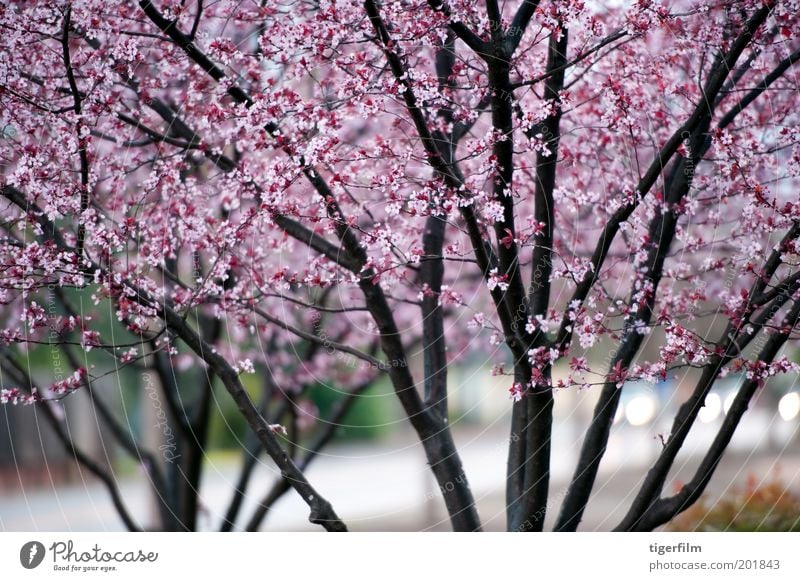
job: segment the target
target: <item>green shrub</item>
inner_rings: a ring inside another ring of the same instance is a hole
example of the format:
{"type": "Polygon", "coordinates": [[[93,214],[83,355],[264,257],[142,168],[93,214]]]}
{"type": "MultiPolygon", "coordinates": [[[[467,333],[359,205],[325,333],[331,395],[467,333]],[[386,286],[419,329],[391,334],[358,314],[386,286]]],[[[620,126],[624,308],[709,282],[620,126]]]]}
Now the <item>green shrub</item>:
{"type": "MultiPolygon", "coordinates": [[[[336,437],[341,440],[366,440],[379,438],[390,431],[393,418],[392,409],[394,402],[390,392],[384,382],[376,382],[376,384],[367,389],[350,409],[343,419],[336,433],[336,437]]],[[[345,396],[342,392],[323,385],[317,385],[310,389],[308,396],[317,408],[319,417],[328,418],[332,410],[345,396]]]]}

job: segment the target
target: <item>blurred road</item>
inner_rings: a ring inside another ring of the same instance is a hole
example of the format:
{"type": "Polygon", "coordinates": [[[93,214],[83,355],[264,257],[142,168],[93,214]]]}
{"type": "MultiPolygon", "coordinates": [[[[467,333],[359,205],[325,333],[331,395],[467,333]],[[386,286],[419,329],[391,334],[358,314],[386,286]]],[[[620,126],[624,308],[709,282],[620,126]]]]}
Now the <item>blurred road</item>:
{"type": "MultiPolygon", "coordinates": [[[[410,435],[377,442],[342,444],[330,447],[308,470],[309,479],[330,501],[352,530],[449,530],[445,511],[439,492],[427,468],[421,446],[410,435]]],[[[22,490],[0,496],[0,530],[13,531],[32,530],[111,531],[124,529],[103,487],[87,474],[84,485],[22,490]]],[[[715,496],[742,482],[749,472],[764,478],[778,466],[783,482],[800,489],[800,451],[795,433],[798,424],[782,422],[764,412],[753,410],[740,427],[708,490],[715,496]]],[[[647,427],[615,426],[595,491],[581,530],[609,530],[619,522],[648,466],[653,462],[661,445],[657,433],[666,427],[655,424],[647,427]]],[[[503,492],[507,435],[498,426],[481,429],[469,426],[453,429],[485,529],[502,531],[505,524],[503,492]]],[[[236,459],[210,460],[200,489],[204,511],[199,524],[205,530],[217,530],[238,473],[236,459]]],[[[574,466],[581,440],[576,422],[558,421],[553,436],[552,478],[549,523],[558,509],[574,466]]],[[[264,522],[263,530],[320,530],[307,522],[307,508],[291,491],[280,500],[264,522]]],[[[678,459],[666,491],[670,491],[673,482],[689,480],[704,448],[716,431],[717,423],[698,424],[678,459]]],[[[121,491],[133,514],[147,520],[152,517],[152,505],[143,477],[128,477],[120,480],[121,491]]],[[[264,461],[253,476],[242,514],[247,518],[275,478],[274,466],[264,461]]]]}

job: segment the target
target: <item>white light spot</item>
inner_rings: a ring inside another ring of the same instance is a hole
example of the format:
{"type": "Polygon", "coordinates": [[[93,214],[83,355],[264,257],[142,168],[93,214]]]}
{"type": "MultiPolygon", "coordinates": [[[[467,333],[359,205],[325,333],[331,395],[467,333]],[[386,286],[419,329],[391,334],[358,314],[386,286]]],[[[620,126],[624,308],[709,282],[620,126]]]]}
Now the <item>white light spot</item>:
{"type": "Polygon", "coordinates": [[[778,410],[782,419],[786,421],[790,421],[796,418],[800,412],[800,393],[796,392],[792,392],[783,396],[779,401],[778,410]]]}

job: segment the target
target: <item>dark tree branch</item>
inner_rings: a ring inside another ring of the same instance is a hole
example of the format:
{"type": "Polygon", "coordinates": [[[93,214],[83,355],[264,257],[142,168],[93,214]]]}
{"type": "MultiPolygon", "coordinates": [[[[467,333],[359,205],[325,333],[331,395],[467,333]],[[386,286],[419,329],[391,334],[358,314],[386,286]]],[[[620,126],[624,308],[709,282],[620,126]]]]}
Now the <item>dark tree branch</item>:
{"type": "Polygon", "coordinates": [[[191,30],[188,36],[188,40],[192,41],[195,39],[201,20],[203,12],[203,0],[197,0],[197,5],[193,23],[191,30]]]}
{"type": "Polygon", "coordinates": [[[69,46],[69,39],[71,12],[71,6],[67,5],[65,12],[62,29],[62,54],[68,81],[74,104],[74,112],[78,118],[76,124],[76,135],[78,143],[78,153],[79,157],[81,186],[80,191],[80,211],[78,216],[77,245],[76,253],[80,258],[83,254],[85,239],[86,227],[83,221],[84,215],[89,205],[89,161],[86,138],[83,134],[84,125],[81,119],[82,104],[81,95],[77,85],[72,67],[69,46]]]}
{"type": "MultiPolygon", "coordinates": [[[[627,316],[620,346],[609,365],[609,370],[619,368],[628,370],[645,337],[636,329],[636,319],[648,325],[652,317],[656,294],[669,248],[675,235],[678,218],[674,205],[688,193],[694,174],[684,172],[688,161],[681,157],[672,169],[667,179],[667,200],[672,209],[657,214],[651,221],[648,232],[649,240],[653,240],[642,268],[642,280],[648,281],[652,288],[635,313],[627,316]]],[[[604,383],[582,446],[578,462],[556,524],[556,531],[573,531],[577,529],[593,487],[601,460],[605,452],[613,421],[619,402],[622,390],[614,379],[604,383]]],[[[696,153],[708,140],[706,135],[708,120],[693,133],[692,151],[696,153]]],[[[699,159],[688,163],[695,167],[699,159]]],[[[636,291],[634,287],[631,292],[631,301],[636,291]]]]}
{"type": "MultiPolygon", "coordinates": [[[[312,441],[307,447],[302,459],[297,463],[302,470],[306,470],[312,461],[318,456],[320,451],[332,440],[337,430],[347,414],[360,397],[373,383],[375,379],[370,379],[357,386],[340,401],[332,411],[330,416],[321,427],[312,441]]],[[[260,502],[246,526],[246,531],[257,531],[269,511],[278,499],[288,491],[288,484],[285,479],[279,479],[272,487],[260,502]]]]}
{"type": "Polygon", "coordinates": [[[551,73],[545,85],[545,98],[556,103],[555,112],[542,122],[538,130],[543,136],[550,155],[537,152],[535,195],[535,219],[544,226],[534,248],[532,262],[533,268],[529,290],[530,308],[532,315],[546,316],[550,298],[550,276],[552,272],[552,252],[555,223],[555,212],[553,196],[556,182],[556,175],[560,137],[560,122],[562,113],[559,101],[564,82],[563,66],[567,51],[567,30],[561,32],[561,40],[551,35],[549,47],[547,72],[561,70],[551,73]]]}
{"type": "MultiPolygon", "coordinates": [[[[509,446],[508,479],[508,490],[519,490],[520,486],[516,480],[523,477],[521,496],[515,499],[507,498],[508,530],[542,531],[544,524],[548,501],[552,424],[553,394],[549,385],[533,385],[522,400],[514,404],[512,414],[521,416],[515,422],[512,418],[512,439],[509,446]],[[522,432],[513,432],[522,424],[522,432]],[[519,437],[514,441],[514,433],[519,437]]],[[[563,69],[550,75],[545,84],[545,98],[556,103],[555,113],[542,122],[541,130],[551,155],[537,154],[536,182],[534,192],[535,207],[534,218],[545,227],[533,250],[531,280],[529,291],[529,310],[532,315],[546,316],[550,300],[550,277],[552,270],[552,251],[555,220],[553,196],[556,180],[556,167],[559,149],[561,109],[558,103],[564,80],[563,66],[566,59],[568,39],[568,31],[562,30],[560,39],[553,33],[549,40],[547,72],[563,69]]],[[[545,345],[545,336],[540,332],[533,335],[533,346],[538,347],[545,345]]],[[[524,385],[528,386],[530,372],[523,372],[524,385]]],[[[541,371],[548,381],[551,375],[549,367],[541,371]]]]}
{"type": "MultiPolygon", "coordinates": [[[[463,187],[465,181],[454,165],[448,165],[439,144],[447,141],[445,137],[432,133],[416,98],[404,65],[399,55],[391,49],[393,42],[374,2],[367,1],[365,7],[378,36],[378,40],[395,78],[404,88],[403,97],[406,108],[424,147],[428,162],[447,186],[457,191],[463,187]]],[[[475,253],[478,265],[484,277],[488,279],[491,270],[498,267],[498,261],[491,243],[487,240],[480,226],[473,206],[466,205],[461,208],[461,214],[466,224],[470,241],[475,253]]],[[[507,343],[517,359],[525,357],[524,341],[520,340],[512,324],[513,318],[504,299],[504,292],[496,286],[491,292],[503,328],[507,343]]]]}
{"type": "MultiPolygon", "coordinates": [[[[423,443],[429,463],[440,485],[453,484],[454,489],[445,493],[444,498],[453,526],[456,530],[479,530],[481,526],[470,489],[446,419],[439,416],[437,409],[427,407],[417,393],[414,380],[407,366],[407,360],[391,310],[381,289],[363,277],[359,284],[381,335],[382,347],[390,363],[389,374],[396,391],[412,424],[423,443]]],[[[363,5],[372,24],[395,79],[405,87],[403,94],[405,104],[424,146],[431,166],[451,184],[458,180],[451,167],[446,164],[439,144],[446,140],[442,137],[433,138],[411,87],[401,58],[391,49],[394,45],[374,0],[366,0],[363,5]]],[[[343,240],[344,248],[353,251],[347,240],[343,240]]]]}
{"type": "MultiPolygon", "coordinates": [[[[697,105],[688,119],[678,128],[661,148],[637,185],[638,198],[619,208],[608,221],[602,231],[591,259],[592,271],[577,285],[568,305],[582,306],[599,277],[600,271],[612,244],[620,229],[620,225],[628,219],[650,191],[684,139],[693,135],[700,124],[711,116],[716,99],[729,73],[757,30],[766,19],[771,9],[768,5],[757,11],[746,24],[738,38],[734,41],[726,54],[711,71],[703,91],[703,98],[697,105]]],[[[568,347],[572,337],[572,325],[566,312],[556,337],[556,347],[562,352],[568,347]]]]}
{"type": "MultiPolygon", "coordinates": [[[[440,303],[440,299],[445,268],[442,258],[446,227],[446,217],[440,214],[440,208],[436,208],[426,220],[425,228],[422,238],[424,255],[438,258],[420,263],[419,279],[424,288],[421,307],[423,330],[424,386],[425,405],[436,410],[441,418],[447,418],[447,372],[448,368],[444,327],[444,311],[440,303]]],[[[450,31],[441,47],[437,50],[435,58],[440,92],[453,87],[451,77],[456,58],[455,47],[455,35],[450,31]]],[[[452,139],[438,147],[446,157],[446,162],[452,165],[454,154],[452,139]]],[[[452,111],[448,109],[441,109],[438,115],[446,121],[452,120],[452,111]]]]}
{"type": "MultiPolygon", "coordinates": [[[[346,527],[336,514],[328,501],[321,497],[281,447],[276,438],[252,402],[231,365],[195,332],[189,326],[182,317],[167,305],[158,305],[165,322],[175,333],[180,338],[209,365],[210,369],[217,375],[231,396],[250,427],[255,431],[262,445],[281,471],[282,476],[289,480],[292,486],[309,506],[311,510],[309,520],[324,527],[330,531],[345,531],[346,527]]],[[[143,302],[153,306],[157,305],[142,289],[135,289],[138,297],[142,297],[143,302]]]]}
{"type": "MultiPolygon", "coordinates": [[[[746,59],[739,65],[736,68],[725,82],[717,98],[718,102],[722,100],[727,93],[733,89],[750,69],[753,63],[761,53],[761,46],[753,46],[746,59]]],[[[765,35],[765,41],[770,42],[779,31],[780,27],[775,24],[765,35]]]]}
{"type": "MultiPolygon", "coordinates": [[[[293,238],[307,245],[344,269],[357,272],[358,268],[347,254],[339,247],[295,220],[279,213],[272,213],[272,219],[275,224],[293,238]]],[[[170,129],[190,144],[201,143],[203,139],[182,121],[166,103],[158,99],[153,99],[147,104],[168,124],[170,129]]],[[[222,171],[228,173],[237,168],[237,163],[225,155],[213,154],[210,149],[203,151],[204,155],[222,171]]],[[[255,183],[251,183],[257,192],[261,192],[261,188],[255,183]]]]}
{"type": "MultiPolygon", "coordinates": [[[[242,465],[234,492],[220,527],[220,532],[229,532],[233,530],[239,515],[251,479],[258,462],[261,447],[257,439],[252,432],[248,432],[242,454],[242,465]]],[[[269,403],[276,389],[271,371],[268,367],[263,376],[263,385],[259,411],[263,417],[268,417],[269,403]]],[[[275,423],[279,422],[280,414],[272,417],[275,423]]]]}
{"type": "Polygon", "coordinates": [[[785,59],[782,60],[755,88],[751,90],[725,114],[719,122],[718,127],[723,129],[732,123],[736,116],[768,89],[775,81],[782,77],[785,72],[796,62],[800,59],[800,48],[785,59]]]}
{"type": "MultiPolygon", "coordinates": [[[[125,114],[117,112],[117,118],[127,124],[143,132],[150,138],[146,143],[161,142],[170,144],[182,149],[188,150],[193,149],[198,149],[200,145],[200,141],[185,141],[168,136],[152,129],[141,122],[125,114]]],[[[206,153],[207,156],[212,154],[206,153]]]]}
{"type": "MultiPolygon", "coordinates": [[[[720,340],[720,353],[712,357],[708,364],[704,366],[702,374],[691,396],[680,408],[675,417],[669,437],[656,462],[648,473],[627,514],[619,526],[623,529],[631,529],[637,527],[640,520],[649,511],[661,492],[669,472],[707,396],[723,368],[733,359],[742,352],[764,326],[786,303],[800,285],[800,278],[796,283],[775,297],[770,306],[761,312],[757,318],[751,323],[750,317],[756,305],[751,303],[746,306],[742,322],[737,324],[729,323],[720,340]],[[749,334],[745,329],[751,324],[755,330],[749,334]]],[[[787,244],[800,234],[800,226],[795,224],[768,258],[765,264],[764,272],[754,282],[749,292],[750,297],[759,296],[781,262],[781,256],[787,244]]]]}
{"type": "Polygon", "coordinates": [[[514,16],[510,26],[505,37],[506,51],[509,57],[513,55],[519,44],[539,4],[539,0],[524,0],[514,16]]]}
{"type": "MultiPolygon", "coordinates": [[[[438,422],[425,407],[416,389],[415,383],[407,365],[407,360],[393,316],[392,311],[380,286],[373,283],[374,272],[367,268],[361,275],[359,285],[365,297],[368,308],[380,332],[382,347],[391,363],[389,374],[398,397],[423,444],[431,467],[439,482],[459,481],[465,483],[444,499],[451,515],[454,527],[459,530],[474,530],[480,527],[472,497],[447,424],[438,422]]],[[[326,209],[333,220],[337,233],[356,273],[363,269],[367,257],[352,229],[347,223],[330,188],[319,172],[301,160],[302,171],[311,184],[326,203],[326,209]]],[[[175,23],[165,19],[149,0],[141,0],[140,5],[150,19],[215,80],[220,81],[226,76],[210,59],[195,46],[187,41],[186,36],[175,27],[175,23]]],[[[249,106],[253,100],[236,85],[232,83],[227,91],[237,102],[249,106]]],[[[273,134],[277,131],[277,127],[269,123],[265,130],[273,134]]],[[[215,370],[225,384],[227,378],[215,370]]],[[[377,8],[372,3],[372,8],[377,15],[377,8]]],[[[241,408],[244,413],[248,413],[247,407],[241,408]]],[[[383,27],[383,34],[388,37],[388,33],[383,27]]]]}
{"type": "MultiPolygon", "coordinates": [[[[82,384],[90,400],[91,404],[122,449],[133,459],[146,466],[150,481],[158,500],[159,513],[162,523],[166,530],[175,530],[176,515],[174,511],[174,507],[170,507],[167,501],[167,487],[163,472],[151,451],[143,448],[130,431],[125,429],[117,419],[101,397],[96,394],[92,382],[87,375],[83,377],[82,384]]],[[[61,348],[74,372],[82,367],[70,345],[63,344],[61,348]]],[[[75,317],[79,316],[64,294],[63,289],[56,287],[55,294],[59,301],[69,315],[75,317]]]]}
{"type": "Polygon", "coordinates": [[[785,293],[790,288],[795,287],[800,279],[800,272],[795,272],[784,279],[779,283],[768,290],[763,291],[760,295],[752,298],[752,305],[756,307],[761,306],[775,299],[779,295],[785,293]]]}
{"type": "Polygon", "coordinates": [[[497,0],[485,0],[488,20],[489,20],[490,34],[492,39],[492,43],[495,44],[502,42],[504,35],[502,27],[502,19],[501,10],[497,0]]]}
{"type": "MultiPolygon", "coordinates": [[[[83,383],[91,402],[92,407],[97,410],[104,423],[121,446],[130,456],[146,466],[149,479],[157,499],[158,511],[163,531],[178,531],[189,530],[181,522],[180,516],[170,494],[170,488],[176,483],[169,483],[154,455],[148,450],[143,450],[139,444],[134,439],[132,434],[121,426],[103,400],[95,392],[90,380],[85,377],[83,383]]],[[[64,350],[72,368],[79,367],[74,355],[65,346],[64,350]]]]}
{"type": "MultiPolygon", "coordinates": [[[[554,75],[563,73],[574,66],[613,42],[628,35],[628,32],[624,30],[619,30],[607,36],[592,48],[582,53],[576,57],[551,70],[549,69],[544,73],[532,79],[521,81],[511,83],[511,88],[516,89],[521,87],[535,85],[548,78],[554,75]]],[[[561,32],[566,33],[566,31],[561,32]]]]}
{"type": "MultiPolygon", "coordinates": [[[[158,492],[163,490],[163,475],[160,470],[151,451],[143,448],[130,431],[125,429],[111,411],[102,398],[97,397],[91,381],[88,376],[84,376],[83,385],[93,405],[97,410],[101,418],[122,448],[134,459],[140,462],[146,462],[153,476],[153,483],[158,492]]],[[[68,315],[79,319],[78,312],[66,297],[63,289],[57,287],[54,294],[68,315]]],[[[73,371],[77,371],[81,366],[70,345],[63,345],[62,349],[73,371]]]]}
{"type": "MultiPolygon", "coordinates": [[[[652,502],[644,514],[638,517],[630,513],[615,530],[634,530],[649,531],[665,523],[693,504],[701,495],[710,481],[750,402],[760,386],[759,381],[755,378],[744,382],[739,389],[718,433],[705,455],[691,481],[683,487],[679,493],[671,497],[652,502]]],[[[772,333],[757,357],[758,362],[771,363],[789,337],[791,329],[795,327],[800,319],[800,301],[795,300],[794,305],[783,321],[785,329],[772,333]]]]}
{"type": "Polygon", "coordinates": [[[465,44],[478,54],[484,54],[488,49],[488,44],[484,41],[464,24],[459,21],[451,21],[451,11],[449,6],[445,0],[428,0],[428,4],[434,12],[439,12],[448,18],[448,26],[465,44]]]}
{"type": "MultiPolygon", "coordinates": [[[[202,367],[196,371],[203,376],[199,383],[199,392],[188,410],[183,407],[189,434],[185,439],[183,457],[180,465],[182,480],[178,496],[181,518],[187,530],[196,530],[199,501],[199,489],[203,466],[207,451],[207,444],[210,426],[211,403],[214,390],[215,374],[202,367]]],[[[198,324],[203,338],[210,344],[215,344],[222,338],[223,324],[219,319],[205,317],[197,313],[198,324]]],[[[230,273],[224,284],[226,289],[230,289],[235,283],[234,276],[230,273]]]]}
{"type": "MultiPolygon", "coordinates": [[[[712,118],[717,95],[729,73],[757,30],[767,18],[771,8],[763,7],[753,15],[727,53],[718,57],[712,67],[703,92],[703,98],[689,120],[696,119],[690,132],[675,133],[690,140],[691,159],[679,158],[673,166],[665,185],[665,200],[670,206],[651,220],[648,235],[652,243],[643,266],[642,279],[648,281],[652,290],[646,295],[635,314],[627,316],[621,344],[608,369],[628,369],[645,337],[637,331],[634,318],[647,325],[652,317],[652,311],[667,254],[675,234],[678,217],[675,206],[689,191],[697,167],[710,144],[707,132],[712,118]]],[[[556,524],[556,530],[563,531],[577,530],[594,484],[601,459],[604,455],[621,392],[613,379],[604,384],[584,440],[576,469],[556,524]]],[[[638,191],[643,195],[649,188],[638,191]]],[[[635,293],[635,287],[631,292],[631,298],[635,293]]]]}
{"type": "Polygon", "coordinates": [[[155,341],[150,341],[151,352],[150,354],[153,364],[152,368],[158,377],[162,392],[165,398],[170,416],[174,419],[177,428],[185,438],[191,437],[189,424],[186,415],[183,411],[179,399],[179,390],[173,367],[170,365],[168,357],[159,349],[154,345],[155,341]]]}
{"type": "MultiPolygon", "coordinates": [[[[226,76],[223,70],[218,66],[194,44],[192,37],[181,32],[177,27],[177,22],[167,19],[153,4],[151,0],[140,0],[139,5],[151,21],[167,36],[186,53],[188,57],[192,60],[216,81],[221,82],[226,76]]],[[[235,83],[230,83],[226,92],[238,103],[250,106],[254,101],[235,83]]]]}
{"type": "Polygon", "coordinates": [[[352,355],[378,369],[385,370],[392,362],[386,363],[363,351],[318,335],[305,331],[278,318],[257,307],[253,307],[252,311],[265,320],[293,334],[314,344],[352,355]]]}
{"type": "Polygon", "coordinates": [[[511,317],[511,327],[515,335],[525,327],[529,313],[525,291],[520,270],[518,248],[516,241],[515,215],[513,195],[514,156],[513,147],[513,96],[509,82],[510,64],[501,44],[494,44],[494,58],[487,59],[490,90],[492,94],[492,127],[501,137],[495,140],[492,151],[498,166],[493,181],[493,197],[503,208],[503,221],[494,223],[494,228],[498,252],[498,274],[506,278],[509,287],[503,297],[511,317]]]}

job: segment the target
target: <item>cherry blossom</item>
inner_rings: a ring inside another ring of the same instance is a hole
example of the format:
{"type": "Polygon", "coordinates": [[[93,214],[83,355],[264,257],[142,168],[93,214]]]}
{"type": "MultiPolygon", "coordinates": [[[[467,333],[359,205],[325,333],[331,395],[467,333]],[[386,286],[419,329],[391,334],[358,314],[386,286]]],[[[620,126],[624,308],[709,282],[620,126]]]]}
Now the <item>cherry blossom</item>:
{"type": "MultiPolygon", "coordinates": [[[[191,378],[197,410],[209,409],[203,395],[222,385],[261,444],[324,527],[340,531],[345,525],[274,436],[306,429],[323,440],[331,418],[314,418],[307,394],[313,385],[329,385],[350,399],[385,375],[423,447],[438,484],[460,483],[444,500],[456,530],[477,530],[481,525],[448,423],[447,369],[478,363],[512,377],[509,463],[509,530],[529,521],[542,528],[547,505],[553,403],[558,390],[597,389],[599,400],[555,528],[573,531],[581,520],[626,382],[688,378],[686,431],[713,383],[732,372],[745,378],[743,391],[797,370],[789,350],[796,346],[800,251],[800,124],[797,92],[800,6],[793,0],[601,3],[580,1],[490,2],[449,1],[273,3],[86,0],[71,2],[6,2],[0,9],[4,40],[0,55],[0,184],[2,191],[0,326],[3,403],[54,405],[45,401],[99,388],[101,377],[129,367],[154,376],[163,397],[183,396],[170,377],[191,378]],[[53,349],[66,363],[62,375],[28,374],[18,362],[35,349],[53,349]],[[262,378],[266,413],[241,381],[262,378]],[[78,356],[96,358],[96,368],[67,364],[78,356]]],[[[655,528],[673,516],[683,497],[661,498],[664,481],[687,434],[676,427],[646,482],[620,528],[655,528]]],[[[196,427],[187,419],[174,430],[189,433],[196,427]]],[[[701,492],[712,473],[694,480],[701,492]]],[[[158,463],[149,471],[158,490],[158,463]]],[[[733,415],[722,436],[739,424],[733,415]]],[[[165,528],[183,526],[165,517],[165,528]]]]}

